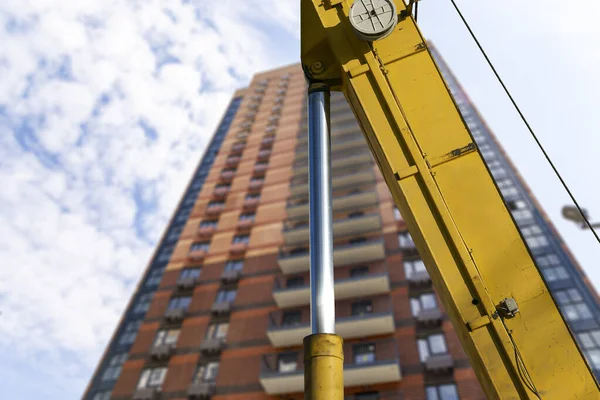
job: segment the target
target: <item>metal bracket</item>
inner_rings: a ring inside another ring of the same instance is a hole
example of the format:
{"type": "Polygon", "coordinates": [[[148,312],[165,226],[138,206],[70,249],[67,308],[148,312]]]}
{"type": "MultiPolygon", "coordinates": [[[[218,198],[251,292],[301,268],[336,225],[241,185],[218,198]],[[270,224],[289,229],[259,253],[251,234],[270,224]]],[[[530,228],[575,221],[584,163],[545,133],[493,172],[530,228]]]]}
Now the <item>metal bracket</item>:
{"type": "Polygon", "coordinates": [[[513,298],[505,298],[496,306],[496,310],[501,317],[507,319],[514,318],[519,311],[518,306],[516,302],[513,298]]]}
{"type": "Polygon", "coordinates": [[[324,3],[327,9],[332,8],[337,5],[342,3],[344,1],[342,0],[324,0],[324,3]]]}

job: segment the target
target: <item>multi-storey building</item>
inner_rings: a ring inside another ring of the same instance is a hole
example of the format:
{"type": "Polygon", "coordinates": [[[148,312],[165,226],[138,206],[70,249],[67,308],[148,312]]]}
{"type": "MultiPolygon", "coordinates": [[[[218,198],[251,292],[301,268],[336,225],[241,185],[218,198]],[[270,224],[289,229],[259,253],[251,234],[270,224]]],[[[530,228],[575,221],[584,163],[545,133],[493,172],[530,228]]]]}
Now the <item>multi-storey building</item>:
{"type": "MultiPolygon", "coordinates": [[[[298,65],[258,74],[249,87],[235,95],[162,240],[84,396],[85,400],[130,399],[183,399],[190,398],[226,400],[301,399],[303,386],[302,338],[309,334],[308,179],[305,79],[298,65]]],[[[427,273],[348,105],[341,95],[333,93],[331,102],[336,330],[345,340],[345,384],[348,399],[415,400],[484,399],[483,393],[437,296],[427,273]]],[[[436,55],[443,74],[518,225],[592,366],[600,371],[600,316],[597,297],[583,274],[443,61],[436,55]]]]}

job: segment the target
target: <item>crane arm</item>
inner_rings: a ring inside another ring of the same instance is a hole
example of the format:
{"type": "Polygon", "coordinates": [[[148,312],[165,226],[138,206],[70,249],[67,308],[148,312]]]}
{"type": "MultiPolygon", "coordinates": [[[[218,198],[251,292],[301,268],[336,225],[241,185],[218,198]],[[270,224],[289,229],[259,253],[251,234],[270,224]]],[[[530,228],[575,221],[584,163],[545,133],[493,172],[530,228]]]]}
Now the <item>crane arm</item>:
{"type": "Polygon", "coordinates": [[[328,84],[333,90],[341,90],[350,104],[396,204],[407,223],[409,230],[488,399],[596,399],[600,396],[598,385],[540,274],[474,142],[410,12],[402,1],[386,0],[357,0],[359,11],[351,9],[353,0],[301,0],[301,40],[302,64],[310,83],[328,84]],[[389,4],[393,4],[397,25],[379,31],[384,38],[373,40],[374,31],[356,29],[361,21],[380,22],[389,4]]]}

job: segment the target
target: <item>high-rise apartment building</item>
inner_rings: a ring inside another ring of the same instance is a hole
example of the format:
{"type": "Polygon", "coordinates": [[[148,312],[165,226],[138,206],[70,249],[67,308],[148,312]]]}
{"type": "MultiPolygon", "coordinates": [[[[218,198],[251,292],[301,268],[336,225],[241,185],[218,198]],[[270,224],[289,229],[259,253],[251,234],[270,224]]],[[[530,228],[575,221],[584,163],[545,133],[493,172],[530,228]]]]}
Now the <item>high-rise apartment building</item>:
{"type": "MultiPolygon", "coordinates": [[[[309,334],[308,223],[308,173],[306,111],[306,85],[299,65],[258,74],[249,87],[236,93],[181,201],[85,393],[84,400],[133,399],[201,399],[232,400],[302,399],[303,384],[302,338],[309,334]]],[[[415,400],[485,399],[479,385],[431,283],[427,273],[348,105],[340,94],[333,93],[331,102],[336,330],[344,338],[346,399],[415,400]]],[[[507,203],[548,284],[594,370],[600,371],[600,309],[596,294],[443,61],[434,51],[442,72],[507,203]]]]}

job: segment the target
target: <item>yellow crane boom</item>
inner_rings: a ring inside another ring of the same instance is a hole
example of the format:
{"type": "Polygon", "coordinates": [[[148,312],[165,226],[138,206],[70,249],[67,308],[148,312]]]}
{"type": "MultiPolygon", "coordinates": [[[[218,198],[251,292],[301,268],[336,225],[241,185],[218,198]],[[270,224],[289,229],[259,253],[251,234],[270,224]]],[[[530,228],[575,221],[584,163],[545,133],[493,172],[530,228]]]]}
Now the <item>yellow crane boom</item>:
{"type": "Polygon", "coordinates": [[[301,0],[301,42],[302,64],[310,84],[324,86],[343,92],[361,126],[369,146],[411,234],[488,399],[600,399],[598,385],[540,274],[450,94],[407,5],[401,0],[301,0]]]}

